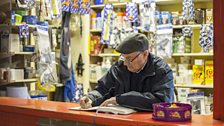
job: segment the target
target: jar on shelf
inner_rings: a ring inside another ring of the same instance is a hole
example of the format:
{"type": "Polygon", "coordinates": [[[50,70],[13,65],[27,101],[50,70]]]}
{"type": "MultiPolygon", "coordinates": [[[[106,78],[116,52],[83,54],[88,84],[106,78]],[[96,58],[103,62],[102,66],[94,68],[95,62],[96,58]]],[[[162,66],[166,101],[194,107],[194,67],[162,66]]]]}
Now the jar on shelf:
{"type": "Polygon", "coordinates": [[[97,30],[102,29],[102,22],[101,13],[97,13],[96,24],[96,29],[99,29],[97,30]]]}
{"type": "Polygon", "coordinates": [[[97,17],[96,13],[93,13],[91,16],[91,25],[90,29],[95,30],[96,28],[96,21],[97,17]]]}

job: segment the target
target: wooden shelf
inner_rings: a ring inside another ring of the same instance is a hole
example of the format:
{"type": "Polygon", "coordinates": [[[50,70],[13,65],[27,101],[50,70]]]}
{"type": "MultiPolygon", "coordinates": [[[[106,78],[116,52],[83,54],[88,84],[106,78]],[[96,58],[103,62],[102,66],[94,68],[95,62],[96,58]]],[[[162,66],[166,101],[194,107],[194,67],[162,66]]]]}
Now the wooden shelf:
{"type": "Polygon", "coordinates": [[[212,84],[208,85],[204,85],[190,84],[192,85],[184,84],[176,84],[173,86],[181,88],[213,88],[213,85],[212,84]]]}
{"type": "MultiPolygon", "coordinates": [[[[175,4],[179,4],[183,2],[180,0],[155,0],[156,4],[158,5],[162,5],[175,4]]],[[[126,3],[112,3],[113,7],[116,8],[125,8],[126,7],[126,3]]],[[[101,5],[91,5],[91,8],[94,9],[103,9],[104,8],[104,4],[99,4],[101,5]]],[[[194,2],[210,2],[213,0],[194,0],[194,2]]]]}
{"type": "Polygon", "coordinates": [[[213,53],[173,53],[172,56],[213,56],[213,53]]]}
{"type": "Polygon", "coordinates": [[[31,79],[17,80],[9,80],[11,81],[1,80],[0,82],[0,86],[7,85],[11,83],[29,83],[36,82],[39,80],[37,79],[33,78],[35,79],[31,79]]]}
{"type": "Polygon", "coordinates": [[[119,57],[120,55],[121,54],[108,53],[103,53],[101,54],[90,54],[90,56],[94,56],[103,57],[119,57]]]}
{"type": "Polygon", "coordinates": [[[10,53],[4,52],[0,52],[0,58],[4,58],[9,57],[15,55],[32,55],[36,52],[8,52],[10,53]]]}
{"type": "Polygon", "coordinates": [[[99,83],[95,80],[90,80],[90,83],[96,84],[99,83]]]}
{"type": "MultiPolygon", "coordinates": [[[[125,8],[126,7],[126,3],[112,3],[113,7],[116,8],[125,8]]],[[[104,4],[99,4],[101,5],[91,5],[91,8],[94,9],[103,9],[104,8],[104,4]]]]}
{"type": "Polygon", "coordinates": [[[200,29],[201,24],[195,24],[193,25],[173,25],[173,28],[176,29],[180,29],[180,28],[189,26],[193,28],[194,29],[200,29]]]}
{"type": "Polygon", "coordinates": [[[91,33],[101,33],[103,31],[101,30],[90,30],[91,33]]]}

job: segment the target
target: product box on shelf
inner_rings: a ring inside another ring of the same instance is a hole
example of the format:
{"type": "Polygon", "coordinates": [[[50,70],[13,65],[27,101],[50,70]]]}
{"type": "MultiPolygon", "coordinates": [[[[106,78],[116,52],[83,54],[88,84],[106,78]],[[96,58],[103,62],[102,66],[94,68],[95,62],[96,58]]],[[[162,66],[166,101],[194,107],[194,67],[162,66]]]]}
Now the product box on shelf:
{"type": "Polygon", "coordinates": [[[192,79],[192,83],[195,84],[205,84],[204,80],[205,82],[204,69],[204,60],[202,59],[195,59],[194,64],[192,70],[193,70],[192,79]]]}
{"type": "Polygon", "coordinates": [[[213,61],[205,61],[205,84],[213,84],[213,77],[214,73],[213,66],[213,61]]]}
{"type": "Polygon", "coordinates": [[[193,79],[192,83],[195,84],[204,84],[204,66],[202,65],[193,65],[193,70],[192,81],[193,79]]]}

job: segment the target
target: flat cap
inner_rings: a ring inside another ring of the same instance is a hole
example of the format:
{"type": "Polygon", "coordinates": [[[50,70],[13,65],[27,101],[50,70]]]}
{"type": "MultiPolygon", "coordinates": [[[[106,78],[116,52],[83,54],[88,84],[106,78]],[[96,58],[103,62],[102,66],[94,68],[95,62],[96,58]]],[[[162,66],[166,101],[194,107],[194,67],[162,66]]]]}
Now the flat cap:
{"type": "Polygon", "coordinates": [[[139,33],[134,33],[124,39],[116,48],[116,51],[123,54],[127,54],[132,53],[138,51],[144,51],[148,49],[148,41],[147,37],[143,34],[139,33]]]}

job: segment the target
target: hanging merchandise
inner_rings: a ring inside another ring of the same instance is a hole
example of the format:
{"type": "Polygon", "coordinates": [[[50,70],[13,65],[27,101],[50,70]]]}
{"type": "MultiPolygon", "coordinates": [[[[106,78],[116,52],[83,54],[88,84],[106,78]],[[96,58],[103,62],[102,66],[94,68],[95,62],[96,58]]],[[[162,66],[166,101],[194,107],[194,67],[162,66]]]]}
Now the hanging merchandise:
{"type": "Polygon", "coordinates": [[[91,11],[90,4],[91,6],[90,0],[80,0],[81,5],[80,3],[81,7],[80,5],[80,14],[90,14],[90,9],[91,11]]]}
{"type": "Polygon", "coordinates": [[[91,2],[90,4],[90,0],[61,0],[62,4],[62,11],[66,12],[75,13],[86,14],[90,14],[90,8],[91,10],[90,6],[91,2]]]}
{"type": "Polygon", "coordinates": [[[120,31],[117,27],[113,27],[113,31],[112,31],[110,44],[113,48],[117,47],[121,40],[120,37],[121,29],[120,31]]]}
{"type": "Polygon", "coordinates": [[[71,9],[71,11],[69,12],[74,13],[78,13],[80,8],[79,9],[80,5],[80,0],[72,0],[71,9]]]}
{"type": "Polygon", "coordinates": [[[101,40],[100,43],[103,44],[109,44],[110,42],[111,36],[113,29],[114,14],[113,9],[113,5],[111,4],[105,4],[103,11],[103,27],[101,36],[101,40]]]}
{"type": "Polygon", "coordinates": [[[75,100],[76,86],[77,86],[75,81],[73,65],[72,64],[71,73],[71,78],[65,82],[64,89],[64,101],[67,102],[74,102],[75,100]]]}
{"type": "Polygon", "coordinates": [[[53,18],[58,17],[60,17],[61,13],[61,0],[51,0],[51,4],[52,10],[53,18]]]}
{"type": "Polygon", "coordinates": [[[19,8],[23,8],[30,9],[34,7],[35,7],[36,2],[34,1],[36,0],[16,0],[16,3],[19,8]]]}
{"type": "Polygon", "coordinates": [[[23,24],[19,26],[19,37],[22,38],[28,38],[29,36],[29,26],[27,24],[23,24]]]}
{"type": "Polygon", "coordinates": [[[63,83],[70,79],[71,75],[71,49],[70,45],[71,47],[70,25],[71,13],[65,12],[63,12],[62,25],[62,35],[61,37],[62,39],[60,43],[60,50],[61,48],[60,55],[60,69],[59,67],[60,74],[60,78],[62,83],[63,83]]]}
{"type": "Polygon", "coordinates": [[[38,9],[39,13],[38,18],[39,16],[39,21],[42,21],[51,20],[53,16],[52,14],[52,10],[51,5],[52,5],[51,0],[40,0],[39,4],[39,8],[38,9]]]}
{"type": "Polygon", "coordinates": [[[126,17],[127,21],[134,22],[138,22],[138,13],[137,4],[133,2],[127,2],[126,7],[126,17]]]}
{"type": "Polygon", "coordinates": [[[76,87],[74,101],[76,102],[80,102],[80,100],[83,96],[83,84],[77,84],[76,87]]]}
{"type": "Polygon", "coordinates": [[[156,52],[157,56],[159,56],[163,58],[171,58],[172,54],[172,41],[173,29],[172,25],[159,25],[158,27],[157,25],[156,37],[155,44],[156,52]]]}
{"type": "Polygon", "coordinates": [[[78,77],[79,76],[83,76],[84,67],[83,69],[83,67],[84,65],[81,53],[79,54],[78,63],[76,63],[76,68],[78,77]]]}
{"type": "Polygon", "coordinates": [[[191,53],[191,41],[193,33],[192,31],[192,27],[190,26],[185,26],[187,27],[183,27],[182,30],[182,34],[184,38],[183,37],[184,43],[184,53],[191,53]]]}
{"type": "Polygon", "coordinates": [[[203,52],[208,52],[210,48],[211,49],[213,46],[213,24],[208,25],[206,24],[202,25],[201,24],[200,33],[200,37],[199,44],[203,50],[203,52]]]}
{"type": "Polygon", "coordinates": [[[156,28],[155,25],[156,27],[155,22],[155,6],[156,8],[155,1],[153,0],[145,0],[145,2],[141,3],[139,7],[140,13],[140,15],[141,19],[140,17],[141,23],[141,29],[146,32],[155,32],[156,28]]]}
{"type": "Polygon", "coordinates": [[[70,12],[70,0],[61,0],[62,6],[62,11],[66,12],[70,12]]]}
{"type": "Polygon", "coordinates": [[[183,6],[183,18],[184,22],[188,23],[186,24],[190,23],[194,23],[194,5],[193,0],[183,0],[183,4],[182,2],[183,6]]]}
{"type": "Polygon", "coordinates": [[[55,53],[52,53],[51,50],[49,37],[48,30],[48,26],[44,25],[46,23],[39,23],[38,21],[37,29],[37,33],[38,37],[37,41],[38,53],[36,54],[39,54],[39,61],[37,64],[37,69],[39,76],[40,74],[40,79],[38,83],[38,87],[42,90],[50,92],[54,91],[55,89],[54,82],[55,84],[58,80],[57,77],[55,55],[55,53]],[[42,25],[39,25],[40,24],[42,25]]]}

